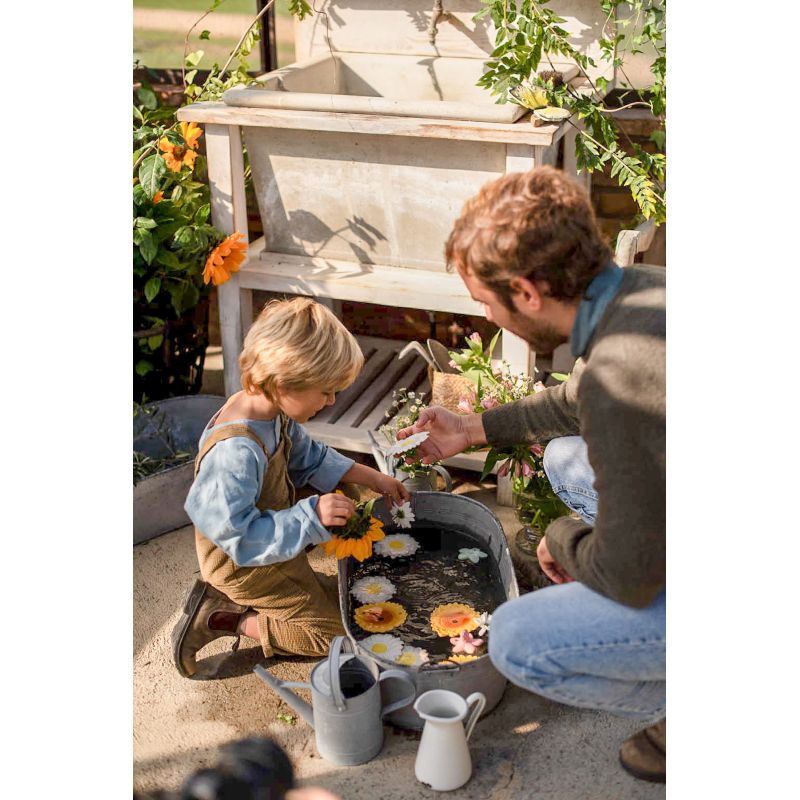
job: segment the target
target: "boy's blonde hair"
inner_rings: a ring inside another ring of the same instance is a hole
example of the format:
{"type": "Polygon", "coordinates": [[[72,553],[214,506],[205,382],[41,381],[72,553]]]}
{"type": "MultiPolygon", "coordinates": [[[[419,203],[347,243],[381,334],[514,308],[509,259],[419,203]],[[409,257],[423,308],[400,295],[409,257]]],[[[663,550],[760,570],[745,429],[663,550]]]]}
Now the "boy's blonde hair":
{"type": "Polygon", "coordinates": [[[319,388],[327,392],[340,391],[353,383],[363,365],[364,357],[355,338],[328,308],[307,298],[297,298],[290,300],[271,300],[263,309],[247,333],[239,360],[242,387],[248,394],[263,391],[270,400],[276,400],[276,390],[300,391],[312,388],[319,388]]]}

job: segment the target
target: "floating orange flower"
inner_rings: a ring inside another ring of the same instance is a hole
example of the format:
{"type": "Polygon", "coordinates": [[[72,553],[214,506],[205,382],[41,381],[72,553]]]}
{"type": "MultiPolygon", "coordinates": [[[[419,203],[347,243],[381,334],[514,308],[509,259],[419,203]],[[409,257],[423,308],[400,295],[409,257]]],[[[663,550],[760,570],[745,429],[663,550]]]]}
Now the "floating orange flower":
{"type": "Polygon", "coordinates": [[[382,602],[361,606],[355,610],[355,620],[358,625],[365,630],[376,633],[382,633],[393,629],[403,624],[407,617],[407,613],[400,604],[389,602],[382,602]]]}
{"type": "Polygon", "coordinates": [[[157,191],[153,197],[152,201],[153,205],[154,205],[160,202],[163,198],[163,191],[157,191]]]}
{"type": "Polygon", "coordinates": [[[478,660],[478,656],[472,655],[452,655],[446,660],[439,663],[444,664],[461,664],[473,661],[478,660]]]}
{"type": "Polygon", "coordinates": [[[452,603],[436,607],[431,614],[430,622],[433,630],[440,636],[457,636],[463,631],[471,631],[478,627],[476,620],[478,613],[468,605],[460,603],[452,603]]]}
{"type": "Polygon", "coordinates": [[[180,128],[181,134],[184,140],[184,144],[179,145],[172,143],[166,136],[159,139],[159,148],[168,168],[173,171],[177,172],[181,170],[184,165],[192,169],[197,155],[198,140],[202,133],[200,127],[193,122],[180,122],[180,128]]]}
{"type": "Polygon", "coordinates": [[[238,271],[245,259],[248,247],[247,243],[238,241],[243,235],[239,232],[235,232],[224,239],[210,254],[206,262],[203,274],[203,278],[205,285],[212,281],[215,286],[219,286],[231,278],[231,274],[238,271]]]}

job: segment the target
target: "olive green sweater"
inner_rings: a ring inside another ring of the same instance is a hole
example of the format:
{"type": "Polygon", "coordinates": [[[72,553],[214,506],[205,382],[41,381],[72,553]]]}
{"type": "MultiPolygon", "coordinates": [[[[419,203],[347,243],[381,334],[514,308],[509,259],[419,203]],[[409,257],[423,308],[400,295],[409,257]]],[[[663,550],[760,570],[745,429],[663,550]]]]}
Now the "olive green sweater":
{"type": "Polygon", "coordinates": [[[594,526],[568,516],[555,520],[545,531],[550,552],[572,577],[605,596],[631,607],[644,607],[654,600],[665,584],[665,268],[634,266],[625,269],[623,280],[596,327],[583,361],[578,361],[569,381],[516,402],[486,411],[482,418],[489,445],[504,445],[548,440],[560,436],[580,434],[585,440],[598,494],[598,510],[594,526]]]}

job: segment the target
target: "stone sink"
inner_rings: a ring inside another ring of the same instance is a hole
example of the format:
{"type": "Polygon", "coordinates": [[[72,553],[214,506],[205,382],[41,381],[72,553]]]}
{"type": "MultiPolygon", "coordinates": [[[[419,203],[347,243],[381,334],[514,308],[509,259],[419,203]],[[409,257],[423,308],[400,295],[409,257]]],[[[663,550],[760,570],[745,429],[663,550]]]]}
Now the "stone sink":
{"type": "MultiPolygon", "coordinates": [[[[461,120],[484,122],[511,123],[523,116],[527,110],[513,103],[498,104],[486,89],[475,85],[484,70],[484,60],[474,58],[341,52],[319,56],[303,62],[297,62],[259,77],[259,85],[228,90],[223,96],[224,103],[233,106],[461,120]]],[[[564,71],[565,81],[578,73],[574,65],[555,64],[555,68],[564,71]]]]}

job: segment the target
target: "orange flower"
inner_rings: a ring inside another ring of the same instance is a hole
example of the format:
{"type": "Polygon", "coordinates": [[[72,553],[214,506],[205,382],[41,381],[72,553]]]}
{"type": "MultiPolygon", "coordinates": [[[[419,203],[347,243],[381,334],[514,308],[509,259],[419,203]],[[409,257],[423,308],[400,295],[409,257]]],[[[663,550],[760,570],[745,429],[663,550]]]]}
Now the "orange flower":
{"type": "Polygon", "coordinates": [[[407,618],[407,613],[399,603],[389,602],[381,602],[362,606],[356,609],[354,613],[356,623],[365,630],[376,633],[382,633],[393,629],[403,624],[407,618]]]}
{"type": "Polygon", "coordinates": [[[436,607],[431,614],[430,621],[432,629],[440,636],[457,636],[463,631],[471,631],[478,627],[475,619],[479,615],[474,609],[465,604],[459,603],[452,603],[436,607]]]}
{"type": "Polygon", "coordinates": [[[168,168],[173,171],[179,172],[184,165],[192,169],[197,155],[198,140],[203,131],[193,122],[181,122],[180,127],[181,134],[184,140],[184,145],[173,144],[166,136],[159,139],[159,148],[168,168]]]}
{"type": "Polygon", "coordinates": [[[478,656],[472,655],[452,655],[446,660],[439,663],[444,664],[461,664],[476,660],[478,659],[478,656]]]}
{"type": "Polygon", "coordinates": [[[338,560],[351,556],[361,562],[372,555],[372,542],[382,540],[385,535],[381,521],[371,516],[369,528],[365,534],[359,538],[342,538],[336,535],[323,545],[327,555],[335,554],[338,560]]]}
{"type": "Polygon", "coordinates": [[[154,205],[160,202],[163,198],[163,191],[157,191],[153,197],[152,201],[153,205],[154,205]]]}
{"type": "Polygon", "coordinates": [[[237,272],[245,259],[248,247],[247,243],[238,241],[243,235],[239,232],[235,232],[226,238],[213,250],[207,259],[203,273],[203,278],[205,285],[212,281],[215,286],[219,286],[229,280],[232,273],[237,272]]]}

